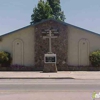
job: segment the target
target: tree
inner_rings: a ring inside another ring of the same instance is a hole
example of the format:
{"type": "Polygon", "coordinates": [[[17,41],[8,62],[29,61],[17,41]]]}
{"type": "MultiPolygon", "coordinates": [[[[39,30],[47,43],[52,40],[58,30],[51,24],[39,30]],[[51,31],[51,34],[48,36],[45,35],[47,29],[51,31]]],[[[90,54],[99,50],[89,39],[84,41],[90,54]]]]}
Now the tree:
{"type": "Polygon", "coordinates": [[[50,6],[52,9],[52,13],[54,17],[54,19],[64,21],[65,20],[65,16],[63,11],[61,11],[60,0],[46,0],[48,1],[50,6]]]}
{"type": "Polygon", "coordinates": [[[45,0],[40,0],[38,3],[37,8],[36,6],[33,10],[33,14],[31,16],[32,23],[40,22],[41,20],[46,19],[52,18],[57,20],[64,21],[65,20],[65,16],[63,11],[61,11],[60,0],[49,0],[43,1],[45,0]]]}
{"type": "Polygon", "coordinates": [[[31,15],[31,19],[33,23],[39,22],[44,19],[52,18],[53,17],[52,14],[52,10],[48,2],[43,2],[45,1],[41,0],[38,2],[37,8],[36,6],[33,10],[33,14],[31,15]]]}

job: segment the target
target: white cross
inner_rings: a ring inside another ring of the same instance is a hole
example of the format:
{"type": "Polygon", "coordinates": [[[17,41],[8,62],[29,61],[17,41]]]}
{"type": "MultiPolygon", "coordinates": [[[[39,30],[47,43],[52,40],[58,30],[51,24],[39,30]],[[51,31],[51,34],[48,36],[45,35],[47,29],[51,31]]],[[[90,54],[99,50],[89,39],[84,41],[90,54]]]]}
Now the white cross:
{"type": "Polygon", "coordinates": [[[47,36],[43,36],[44,39],[47,38],[49,39],[49,53],[52,53],[51,46],[51,39],[53,38],[57,38],[57,36],[52,36],[52,30],[49,30],[49,35],[47,36]]]}

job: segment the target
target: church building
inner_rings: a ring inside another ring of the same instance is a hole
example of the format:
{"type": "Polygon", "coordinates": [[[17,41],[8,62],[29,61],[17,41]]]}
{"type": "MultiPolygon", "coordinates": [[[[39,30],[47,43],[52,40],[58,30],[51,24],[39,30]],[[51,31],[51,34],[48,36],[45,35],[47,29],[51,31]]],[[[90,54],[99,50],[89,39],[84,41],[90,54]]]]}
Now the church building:
{"type": "Polygon", "coordinates": [[[44,54],[48,53],[49,49],[49,43],[48,38],[42,38],[46,35],[49,35],[43,33],[43,30],[49,29],[51,28],[57,30],[57,32],[52,35],[56,37],[54,38],[52,38],[51,41],[51,45],[52,51],[57,57],[57,63],[56,63],[58,68],[66,68],[66,69],[71,66],[82,66],[82,67],[91,65],[89,60],[89,56],[92,52],[97,50],[100,49],[100,35],[96,33],[81,28],[67,23],[58,21],[53,19],[47,19],[35,24],[33,23],[32,23],[28,26],[22,28],[6,34],[1,35],[0,38],[0,51],[6,51],[10,53],[11,53],[12,59],[12,65],[16,64],[19,65],[32,66],[36,68],[37,67],[41,69],[44,65],[44,54]]]}

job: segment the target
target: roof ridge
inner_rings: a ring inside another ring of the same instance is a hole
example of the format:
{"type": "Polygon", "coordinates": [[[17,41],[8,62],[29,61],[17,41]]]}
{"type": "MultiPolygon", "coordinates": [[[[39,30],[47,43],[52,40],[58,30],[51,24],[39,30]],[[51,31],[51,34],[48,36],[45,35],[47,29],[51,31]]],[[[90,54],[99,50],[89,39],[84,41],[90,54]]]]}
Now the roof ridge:
{"type": "MultiPolygon", "coordinates": [[[[39,22],[31,24],[27,26],[21,28],[8,33],[6,33],[2,35],[0,35],[0,37],[10,34],[15,32],[26,28],[31,26],[35,26],[39,24],[44,23],[44,22],[52,20],[59,23],[67,26],[68,25],[69,25],[76,28],[89,32],[93,34],[99,35],[100,37],[100,34],[97,33],[83,28],[70,24],[65,22],[61,21],[51,18],[47,19],[45,19],[39,22]]],[[[31,23],[32,23],[32,22],[31,21],[31,23]]]]}

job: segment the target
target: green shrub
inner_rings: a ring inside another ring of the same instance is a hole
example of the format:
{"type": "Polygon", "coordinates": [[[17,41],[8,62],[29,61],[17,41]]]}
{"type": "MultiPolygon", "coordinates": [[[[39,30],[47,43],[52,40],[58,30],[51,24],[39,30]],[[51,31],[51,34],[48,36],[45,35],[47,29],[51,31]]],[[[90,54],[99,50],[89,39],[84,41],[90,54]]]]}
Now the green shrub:
{"type": "Polygon", "coordinates": [[[95,66],[99,67],[100,65],[100,50],[99,50],[92,52],[89,57],[90,61],[92,65],[93,66],[95,66]]]}
{"type": "Polygon", "coordinates": [[[12,59],[10,53],[4,51],[0,51],[0,66],[6,67],[10,66],[12,59]]]}

